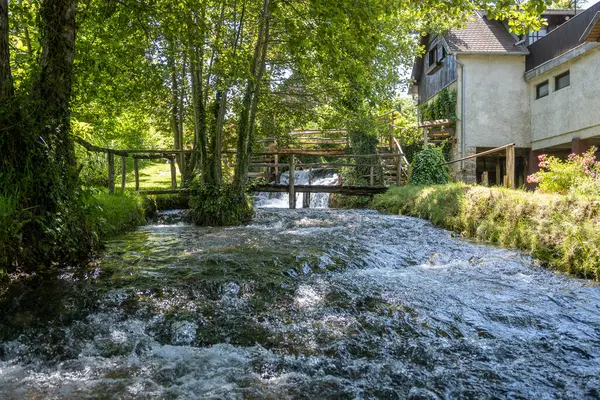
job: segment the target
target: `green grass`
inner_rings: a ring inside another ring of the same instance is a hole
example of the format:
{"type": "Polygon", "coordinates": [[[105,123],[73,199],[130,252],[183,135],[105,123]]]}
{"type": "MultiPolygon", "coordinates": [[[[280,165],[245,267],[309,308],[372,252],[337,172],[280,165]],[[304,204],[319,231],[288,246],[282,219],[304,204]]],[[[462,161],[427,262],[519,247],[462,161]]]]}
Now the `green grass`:
{"type": "MultiPolygon", "coordinates": [[[[163,189],[171,189],[171,172],[169,163],[161,162],[147,162],[145,166],[139,170],[140,180],[140,190],[163,189]]],[[[133,172],[127,175],[127,188],[135,188],[135,180],[133,172]]],[[[178,186],[180,183],[180,175],[178,171],[177,174],[178,186]]]]}
{"type": "Polygon", "coordinates": [[[86,201],[88,211],[86,216],[88,225],[97,235],[97,240],[102,240],[134,228],[140,225],[144,225],[146,221],[145,216],[149,208],[148,202],[144,197],[134,194],[129,193],[123,194],[114,194],[100,193],[89,197],[86,201]]]}
{"type": "Polygon", "coordinates": [[[392,188],[386,193],[375,198],[373,204],[374,208],[387,213],[409,215],[427,219],[437,225],[483,242],[494,243],[507,247],[518,248],[528,251],[545,265],[580,277],[600,280],[600,202],[598,198],[540,194],[502,188],[489,188],[459,184],[431,186],[411,186],[392,188]]]}

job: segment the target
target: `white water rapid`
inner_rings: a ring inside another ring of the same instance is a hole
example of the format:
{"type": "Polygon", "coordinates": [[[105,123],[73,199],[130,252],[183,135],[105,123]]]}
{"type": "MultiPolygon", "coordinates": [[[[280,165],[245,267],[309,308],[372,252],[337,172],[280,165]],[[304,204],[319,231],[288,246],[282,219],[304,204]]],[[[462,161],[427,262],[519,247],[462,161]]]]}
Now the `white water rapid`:
{"type": "MultiPolygon", "coordinates": [[[[312,170],[312,176],[310,171],[305,170],[303,171],[295,171],[294,180],[297,185],[305,185],[309,184],[309,176],[312,185],[334,185],[338,183],[338,175],[334,173],[329,173],[324,170],[312,170]]],[[[288,193],[257,193],[255,197],[255,206],[259,208],[289,208],[289,197],[288,193]]],[[[312,193],[310,200],[310,208],[329,208],[330,193],[312,193]]],[[[288,185],[289,181],[289,172],[285,172],[280,177],[280,184],[284,185],[288,185]]],[[[302,207],[304,197],[305,193],[296,193],[297,199],[296,203],[298,208],[302,207]]]]}

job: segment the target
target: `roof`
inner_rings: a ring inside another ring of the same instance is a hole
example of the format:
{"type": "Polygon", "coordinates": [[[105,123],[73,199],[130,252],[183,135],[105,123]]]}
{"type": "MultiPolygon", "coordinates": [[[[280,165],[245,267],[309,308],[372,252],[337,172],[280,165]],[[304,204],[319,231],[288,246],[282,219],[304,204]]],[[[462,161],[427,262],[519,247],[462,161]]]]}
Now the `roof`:
{"type": "Polygon", "coordinates": [[[490,20],[482,12],[477,12],[474,16],[470,18],[465,27],[461,29],[453,29],[444,36],[451,52],[456,53],[487,53],[510,54],[520,54],[525,55],[529,53],[527,49],[524,45],[515,45],[517,40],[500,21],[490,20]]]}
{"type": "Polygon", "coordinates": [[[529,71],[579,46],[587,41],[598,41],[600,38],[600,33],[598,29],[600,8],[600,2],[598,2],[572,18],[529,46],[530,55],[526,59],[526,70],[529,71]]]}
{"type": "Polygon", "coordinates": [[[583,10],[579,9],[576,11],[573,9],[546,9],[542,14],[542,16],[557,15],[574,16],[577,12],[577,14],[582,12],[583,10]]]}
{"type": "Polygon", "coordinates": [[[593,18],[580,38],[580,40],[584,40],[587,42],[600,42],[600,11],[598,11],[593,18]]]}

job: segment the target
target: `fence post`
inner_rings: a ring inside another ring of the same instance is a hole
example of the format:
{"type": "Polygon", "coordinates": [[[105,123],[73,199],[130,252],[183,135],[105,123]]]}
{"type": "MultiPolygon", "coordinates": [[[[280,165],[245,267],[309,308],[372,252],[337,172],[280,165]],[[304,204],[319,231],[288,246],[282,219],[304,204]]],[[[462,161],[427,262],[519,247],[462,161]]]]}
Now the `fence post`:
{"type": "Polygon", "coordinates": [[[171,172],[171,177],[172,189],[177,189],[176,167],[175,164],[175,157],[170,157],[169,160],[171,172]]]}
{"type": "Polygon", "coordinates": [[[506,148],[506,164],[507,186],[512,189],[515,189],[515,146],[511,145],[506,148]]]}
{"type": "Polygon", "coordinates": [[[139,191],[139,170],[138,159],[136,158],[134,158],[134,166],[135,184],[135,190],[138,191],[139,191]]]}
{"type": "Polygon", "coordinates": [[[396,182],[397,186],[400,186],[401,184],[401,178],[402,168],[401,159],[401,155],[398,155],[397,158],[397,165],[396,178],[396,182]]]}
{"type": "Polygon", "coordinates": [[[121,166],[122,170],[121,177],[121,191],[123,195],[125,192],[126,184],[126,180],[127,160],[127,156],[121,156],[121,166]]]}
{"type": "MultiPolygon", "coordinates": [[[[310,192],[306,192],[304,193],[303,194],[303,208],[310,208],[310,200],[311,196],[310,192]]],[[[308,185],[312,185],[312,176],[311,178],[312,172],[312,167],[309,168],[308,185]]]]}
{"type": "Polygon", "coordinates": [[[375,165],[371,164],[370,169],[370,186],[374,186],[374,166],[375,165]]]}
{"type": "Polygon", "coordinates": [[[288,192],[289,196],[289,208],[291,209],[295,209],[296,207],[296,200],[294,183],[295,167],[295,155],[291,153],[289,161],[289,188],[288,192]]]}
{"type": "Polygon", "coordinates": [[[109,194],[113,194],[114,193],[115,185],[115,172],[114,157],[114,153],[110,151],[107,152],[108,170],[108,188],[109,194]]]}

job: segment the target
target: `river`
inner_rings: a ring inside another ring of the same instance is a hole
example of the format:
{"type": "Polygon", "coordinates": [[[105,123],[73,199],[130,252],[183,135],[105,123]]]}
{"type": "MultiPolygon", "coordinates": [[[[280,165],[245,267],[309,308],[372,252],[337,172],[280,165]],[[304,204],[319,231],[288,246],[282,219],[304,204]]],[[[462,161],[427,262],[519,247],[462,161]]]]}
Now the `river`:
{"type": "Polygon", "coordinates": [[[150,224],[110,241],[96,261],[83,268],[70,268],[49,276],[35,276],[15,282],[1,297],[0,398],[5,399],[243,399],[374,399],[451,399],[458,398],[571,399],[600,398],[600,289],[596,284],[555,274],[537,266],[521,252],[470,243],[417,218],[383,215],[373,211],[343,211],[324,209],[289,210],[261,208],[250,226],[226,228],[200,228],[182,221],[180,212],[166,212],[150,224]]]}

